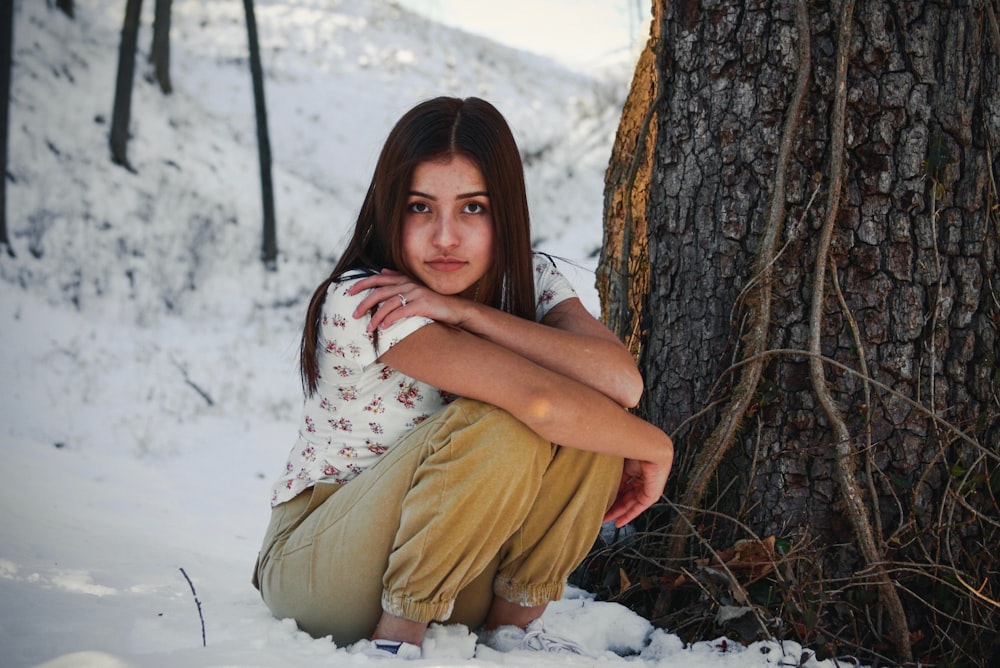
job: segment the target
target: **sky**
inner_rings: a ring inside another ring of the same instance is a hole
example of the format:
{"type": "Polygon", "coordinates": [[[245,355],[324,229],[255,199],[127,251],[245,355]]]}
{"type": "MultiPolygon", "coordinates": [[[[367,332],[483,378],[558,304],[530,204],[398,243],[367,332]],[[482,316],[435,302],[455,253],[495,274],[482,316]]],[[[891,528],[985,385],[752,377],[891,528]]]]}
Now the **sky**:
{"type": "Polygon", "coordinates": [[[627,53],[647,36],[650,7],[647,0],[473,0],[400,0],[400,4],[428,16],[436,21],[489,37],[505,44],[551,57],[571,67],[583,69],[603,59],[627,53]]]}
{"type": "MultiPolygon", "coordinates": [[[[172,93],[165,97],[146,77],[145,50],[137,58],[127,170],[110,162],[107,139],[123,7],[120,0],[79,1],[72,21],[46,2],[16,0],[7,199],[13,257],[0,253],[0,664],[5,668],[232,668],[399,665],[395,660],[376,664],[349,648],[302,634],[291,620],[274,620],[249,582],[269,513],[269,492],[295,439],[302,397],[294,360],[306,301],[343,246],[367,184],[371,162],[392,122],[415,102],[437,94],[485,96],[506,115],[524,152],[536,157],[526,166],[535,247],[553,254],[589,309],[598,310],[594,271],[600,246],[603,178],[628,79],[619,69],[591,78],[552,62],[397,12],[380,0],[349,2],[256,0],[266,78],[279,253],[275,272],[259,262],[261,215],[255,132],[241,3],[224,0],[173,0],[172,93]]],[[[787,665],[834,668],[795,642],[770,639],[745,647],[719,636],[688,644],[617,603],[571,588],[543,617],[548,628],[584,644],[597,659],[490,653],[463,627],[433,627],[419,666],[615,666],[635,668],[713,668],[787,665]]],[[[151,3],[146,3],[140,45],[148,46],[151,3]]]]}

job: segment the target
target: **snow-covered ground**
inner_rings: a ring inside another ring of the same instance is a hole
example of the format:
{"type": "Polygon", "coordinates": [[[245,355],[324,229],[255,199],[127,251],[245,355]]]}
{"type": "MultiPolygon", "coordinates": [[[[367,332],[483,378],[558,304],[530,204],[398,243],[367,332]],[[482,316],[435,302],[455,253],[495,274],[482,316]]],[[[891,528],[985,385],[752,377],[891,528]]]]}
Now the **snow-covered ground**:
{"type": "MultiPolygon", "coordinates": [[[[164,96],[145,79],[153,3],[147,1],[132,108],[131,171],[111,165],[107,140],[124,2],[114,0],[77,1],[75,21],[39,0],[14,0],[16,19],[6,216],[17,256],[0,261],[0,666],[112,666],[367,666],[371,661],[272,618],[250,583],[250,572],[268,516],[268,489],[294,439],[300,396],[294,358],[306,299],[328,272],[360,203],[379,146],[393,121],[416,101],[439,94],[486,96],[506,114],[526,155],[536,246],[580,265],[562,264],[590,309],[599,310],[592,273],[601,239],[602,180],[631,66],[613,63],[587,77],[544,59],[433,23],[382,0],[257,0],[257,16],[265,65],[280,252],[277,272],[266,271],[259,260],[260,194],[242,3],[231,0],[173,0],[172,95],[164,96]]],[[[479,652],[465,629],[437,627],[428,635],[423,666],[625,665],[648,666],[799,665],[804,649],[793,643],[763,643],[747,648],[719,641],[687,645],[622,607],[574,589],[546,613],[546,624],[602,655],[596,660],[479,652]]]]}

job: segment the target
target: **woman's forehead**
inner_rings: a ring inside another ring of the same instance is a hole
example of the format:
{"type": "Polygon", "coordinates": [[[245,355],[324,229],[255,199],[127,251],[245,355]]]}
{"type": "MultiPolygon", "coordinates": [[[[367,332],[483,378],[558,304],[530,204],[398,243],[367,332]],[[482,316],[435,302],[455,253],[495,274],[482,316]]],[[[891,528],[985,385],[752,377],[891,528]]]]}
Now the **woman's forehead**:
{"type": "Polygon", "coordinates": [[[411,189],[420,186],[447,190],[451,187],[467,188],[471,187],[478,191],[486,191],[486,184],[482,171],[477,164],[470,159],[462,155],[455,155],[440,159],[429,160],[417,164],[411,178],[411,189]]]}

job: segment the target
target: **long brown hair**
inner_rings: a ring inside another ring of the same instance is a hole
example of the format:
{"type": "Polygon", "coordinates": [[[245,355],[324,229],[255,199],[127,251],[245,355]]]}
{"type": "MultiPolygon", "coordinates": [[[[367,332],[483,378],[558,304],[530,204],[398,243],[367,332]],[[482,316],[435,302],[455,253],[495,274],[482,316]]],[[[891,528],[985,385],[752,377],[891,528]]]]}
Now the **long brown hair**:
{"type": "Polygon", "coordinates": [[[308,307],[300,349],[300,369],[304,390],[308,396],[316,391],[320,375],[317,353],[323,303],[329,286],[351,270],[380,270],[384,268],[407,272],[402,252],[402,221],[414,170],[419,163],[463,155],[480,168],[488,190],[494,230],[493,261],[483,281],[482,302],[523,318],[535,319],[535,303],[529,218],[522,163],[516,143],[505,119],[493,105],[479,98],[438,97],[418,104],[400,118],[386,139],[349,243],[329,277],[315,291],[308,307]]]}

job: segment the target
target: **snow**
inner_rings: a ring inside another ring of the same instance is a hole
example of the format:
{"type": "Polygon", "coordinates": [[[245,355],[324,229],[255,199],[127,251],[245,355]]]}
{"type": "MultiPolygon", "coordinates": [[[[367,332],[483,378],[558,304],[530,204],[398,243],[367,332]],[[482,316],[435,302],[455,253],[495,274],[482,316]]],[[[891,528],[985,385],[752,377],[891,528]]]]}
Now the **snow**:
{"type": "MultiPolygon", "coordinates": [[[[280,253],[277,272],[266,271],[259,259],[260,194],[242,3],[219,0],[173,0],[172,95],[164,96],[144,78],[153,3],[146,3],[132,109],[130,171],[111,164],[107,142],[123,5],[120,0],[77,2],[74,21],[37,0],[17,0],[7,199],[8,224],[17,256],[0,258],[0,662],[7,667],[230,666],[370,665],[371,660],[272,618],[250,583],[250,573],[268,516],[269,489],[294,438],[301,395],[294,362],[307,296],[328,271],[358,209],[379,145],[396,117],[418,100],[438,94],[486,96],[508,116],[526,156],[537,247],[567,259],[561,264],[591,311],[599,311],[593,273],[601,240],[602,177],[632,65],[619,60],[585,76],[549,60],[429,21],[384,0],[257,0],[257,17],[265,65],[280,253]]],[[[467,628],[435,626],[429,632],[420,666],[616,665],[689,667],[795,665],[828,666],[794,643],[761,643],[745,648],[720,639],[689,645],[624,608],[573,588],[545,613],[548,628],[582,642],[601,658],[590,660],[477,650],[467,628]]]]}

